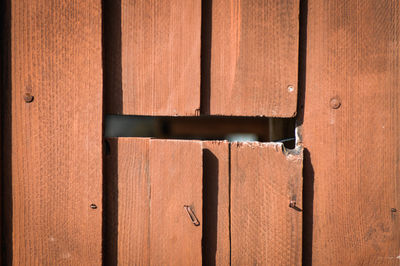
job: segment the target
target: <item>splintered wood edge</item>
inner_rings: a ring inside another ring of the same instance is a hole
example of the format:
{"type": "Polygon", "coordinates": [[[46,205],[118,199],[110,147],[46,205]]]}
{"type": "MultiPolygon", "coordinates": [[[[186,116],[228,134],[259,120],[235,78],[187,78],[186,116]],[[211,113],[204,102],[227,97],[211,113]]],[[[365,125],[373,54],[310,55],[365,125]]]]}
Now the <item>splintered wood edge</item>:
{"type": "Polygon", "coordinates": [[[290,149],[286,148],[282,142],[254,142],[248,141],[250,142],[231,142],[232,147],[233,146],[240,147],[245,146],[253,148],[256,147],[262,147],[274,149],[275,151],[280,152],[285,156],[287,160],[292,160],[294,161],[299,160],[303,160],[303,145],[301,144],[297,144],[294,149],[290,149]]]}

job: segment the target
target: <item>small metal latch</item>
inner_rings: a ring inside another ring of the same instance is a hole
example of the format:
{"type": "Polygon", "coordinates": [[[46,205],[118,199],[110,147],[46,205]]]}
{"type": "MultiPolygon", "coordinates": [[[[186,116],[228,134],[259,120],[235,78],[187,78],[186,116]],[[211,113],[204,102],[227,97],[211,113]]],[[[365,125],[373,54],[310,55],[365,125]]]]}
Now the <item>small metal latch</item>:
{"type": "Polygon", "coordinates": [[[192,223],[196,226],[199,226],[200,224],[200,223],[193,211],[191,207],[187,205],[184,205],[184,207],[188,214],[190,219],[191,219],[192,223]]]}

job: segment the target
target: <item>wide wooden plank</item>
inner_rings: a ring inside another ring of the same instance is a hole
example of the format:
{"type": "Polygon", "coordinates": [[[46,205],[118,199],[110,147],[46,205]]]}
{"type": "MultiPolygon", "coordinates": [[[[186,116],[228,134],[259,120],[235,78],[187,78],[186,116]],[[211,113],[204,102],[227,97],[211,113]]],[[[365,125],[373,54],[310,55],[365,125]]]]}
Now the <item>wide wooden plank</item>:
{"type": "MultiPolygon", "coordinates": [[[[115,54],[109,62],[117,68],[121,60],[120,87],[110,87],[110,109],[110,113],[132,114],[139,115],[194,115],[199,112],[200,104],[200,46],[201,24],[201,0],[195,0],[149,0],[121,0],[108,4],[111,6],[120,4],[120,21],[116,18],[110,18],[109,23],[120,23],[120,36],[115,36],[121,39],[119,48],[112,44],[113,40],[109,40],[115,54]]],[[[119,79],[116,74],[112,79],[119,79]]]]}
{"type": "Polygon", "coordinates": [[[202,183],[202,143],[198,141],[154,140],[147,138],[112,138],[107,140],[106,171],[106,200],[105,257],[106,264],[117,265],[201,265],[202,261],[201,245],[202,237],[202,212],[203,205],[202,192],[203,188],[202,183]],[[194,225],[184,207],[190,206],[200,223],[199,227],[194,225]]]}
{"type": "Polygon", "coordinates": [[[271,143],[267,144],[255,143],[232,143],[231,148],[231,243],[232,265],[300,265],[302,252],[302,154],[300,150],[292,154],[284,154],[281,143],[271,143]],[[293,208],[289,207],[292,201],[293,208]]]}
{"type": "Polygon", "coordinates": [[[309,180],[309,186],[305,188],[311,201],[307,203],[307,221],[313,228],[304,237],[313,239],[307,245],[307,261],[317,265],[399,265],[400,235],[399,210],[400,206],[399,176],[400,140],[400,85],[399,81],[400,67],[400,7],[398,1],[387,0],[377,1],[372,0],[360,1],[328,1],[308,0],[308,15],[306,73],[306,86],[303,142],[309,154],[305,163],[305,179],[309,180]]]}
{"type": "Polygon", "coordinates": [[[279,117],[291,117],[296,115],[297,95],[298,52],[299,10],[299,0],[277,0],[267,1],[237,0],[215,0],[204,2],[209,3],[203,11],[207,14],[202,18],[211,22],[205,21],[204,37],[204,44],[202,57],[205,61],[203,65],[204,80],[203,85],[203,112],[215,115],[262,116],[279,117]]]}
{"type": "Polygon", "coordinates": [[[107,185],[106,207],[107,223],[105,243],[106,261],[107,265],[149,265],[150,261],[149,253],[150,247],[150,177],[149,167],[150,163],[149,158],[149,139],[135,138],[121,138],[117,139],[108,139],[109,147],[109,153],[106,157],[106,187],[107,185]]]}
{"type": "Polygon", "coordinates": [[[12,166],[11,170],[12,182],[12,243],[7,243],[13,249],[7,255],[14,265],[100,265],[102,261],[102,98],[101,1],[35,0],[11,1],[11,74],[12,166]]]}
{"type": "Polygon", "coordinates": [[[207,141],[203,143],[203,265],[230,265],[230,220],[229,213],[230,209],[229,184],[229,163],[229,143],[224,141],[207,141]]]}
{"type": "Polygon", "coordinates": [[[203,206],[202,197],[202,147],[200,141],[164,140],[151,140],[150,145],[150,164],[151,194],[150,227],[150,264],[155,265],[201,265],[202,261],[202,250],[201,246],[202,236],[202,210],[203,206]],[[199,221],[200,225],[196,226],[191,220],[184,206],[189,206],[192,210],[199,221]]]}

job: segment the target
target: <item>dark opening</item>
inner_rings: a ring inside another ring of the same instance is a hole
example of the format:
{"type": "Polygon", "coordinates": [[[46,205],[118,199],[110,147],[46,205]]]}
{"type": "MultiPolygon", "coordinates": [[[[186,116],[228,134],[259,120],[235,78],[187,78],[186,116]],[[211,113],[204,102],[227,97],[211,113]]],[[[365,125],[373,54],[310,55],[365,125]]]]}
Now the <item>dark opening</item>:
{"type": "Polygon", "coordinates": [[[218,219],[218,204],[219,162],[218,157],[213,154],[209,149],[204,149],[203,152],[203,228],[202,233],[203,237],[202,242],[202,265],[216,265],[217,239],[218,229],[217,231],[218,219]]]}
{"type": "Polygon", "coordinates": [[[177,117],[143,116],[112,115],[107,115],[105,118],[105,137],[145,137],[167,139],[185,139],[208,140],[247,141],[272,142],[283,142],[287,148],[294,148],[295,142],[295,118],[289,118],[244,117],[201,116],[193,117],[177,117]]]}
{"type": "Polygon", "coordinates": [[[1,126],[0,124],[1,132],[1,145],[0,143],[1,151],[0,161],[1,177],[1,220],[0,218],[2,235],[1,238],[1,265],[12,265],[12,211],[12,191],[11,174],[12,164],[11,157],[12,153],[11,136],[12,132],[11,99],[11,30],[11,0],[5,0],[0,7],[0,56],[0,86],[1,126]]]}

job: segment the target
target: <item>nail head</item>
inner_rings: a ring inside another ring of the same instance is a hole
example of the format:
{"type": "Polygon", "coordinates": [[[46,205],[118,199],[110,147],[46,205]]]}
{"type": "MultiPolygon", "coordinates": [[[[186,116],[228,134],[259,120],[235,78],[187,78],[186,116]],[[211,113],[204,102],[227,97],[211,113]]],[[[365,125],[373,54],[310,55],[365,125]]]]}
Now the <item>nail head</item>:
{"type": "Polygon", "coordinates": [[[97,205],[93,204],[92,204],[89,206],[93,209],[97,209],[97,205]]]}
{"type": "Polygon", "coordinates": [[[32,93],[25,93],[23,97],[25,102],[27,103],[31,103],[32,102],[34,98],[31,94],[32,93]]]}
{"type": "Polygon", "coordinates": [[[330,104],[331,108],[336,109],[337,109],[341,106],[341,102],[339,98],[338,97],[334,97],[330,100],[330,104]]]}

